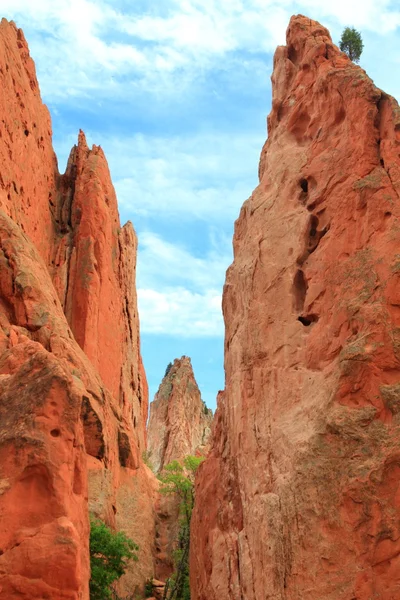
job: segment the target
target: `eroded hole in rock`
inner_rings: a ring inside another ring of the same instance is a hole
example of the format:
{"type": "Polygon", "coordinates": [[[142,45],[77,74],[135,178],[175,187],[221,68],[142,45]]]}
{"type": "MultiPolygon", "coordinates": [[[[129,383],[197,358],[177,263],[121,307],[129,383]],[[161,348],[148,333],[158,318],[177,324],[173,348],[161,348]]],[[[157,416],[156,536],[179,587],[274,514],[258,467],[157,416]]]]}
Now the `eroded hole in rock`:
{"type": "Polygon", "coordinates": [[[312,254],[317,248],[319,244],[321,239],[325,236],[329,229],[329,224],[322,229],[318,230],[319,219],[313,215],[310,220],[309,227],[307,245],[307,249],[308,255],[312,254]]]}
{"type": "Polygon", "coordinates": [[[88,397],[84,396],[83,395],[81,411],[81,419],[83,423],[85,448],[86,453],[100,460],[104,458],[105,451],[105,447],[103,433],[103,427],[100,419],[91,405],[88,397]]]}
{"type": "Polygon", "coordinates": [[[26,128],[24,131],[25,136],[28,136],[29,134],[29,132],[26,128]]]}
{"type": "Polygon", "coordinates": [[[112,505],[112,508],[114,515],[117,513],[117,510],[115,505],[112,505]]]}
{"type": "Polygon", "coordinates": [[[308,284],[305,278],[304,272],[300,268],[296,273],[294,278],[293,285],[294,309],[298,312],[302,311],[305,301],[307,290],[308,288],[308,284]]]}
{"type": "Polygon", "coordinates": [[[315,251],[315,250],[318,245],[320,237],[320,233],[317,228],[318,228],[319,220],[316,216],[312,215],[310,219],[308,232],[307,249],[309,254],[315,251]]]}
{"type": "Polygon", "coordinates": [[[300,186],[303,192],[308,193],[308,183],[307,179],[303,178],[300,181],[300,186]]]}
{"type": "Polygon", "coordinates": [[[58,437],[62,434],[61,433],[60,429],[53,429],[50,431],[50,435],[53,437],[58,437]]]}
{"type": "Polygon", "coordinates": [[[309,314],[311,315],[302,316],[298,317],[298,321],[300,321],[303,325],[307,327],[314,323],[316,323],[318,320],[318,316],[314,314],[309,314]]]}

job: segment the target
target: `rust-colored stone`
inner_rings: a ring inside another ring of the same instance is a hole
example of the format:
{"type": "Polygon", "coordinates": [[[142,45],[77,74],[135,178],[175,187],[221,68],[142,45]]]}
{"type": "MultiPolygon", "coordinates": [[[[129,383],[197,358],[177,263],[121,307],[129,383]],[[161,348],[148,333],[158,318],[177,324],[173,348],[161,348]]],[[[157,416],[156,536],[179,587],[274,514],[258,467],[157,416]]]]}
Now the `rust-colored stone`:
{"type": "Polygon", "coordinates": [[[298,15],[290,20],[286,47],[278,47],[274,61],[272,110],[268,119],[268,138],[260,159],[260,184],[243,206],[234,231],[234,262],[228,271],[224,291],[226,389],[219,399],[211,455],[200,468],[192,526],[191,571],[193,600],[262,600],[322,600],[394,600],[400,596],[399,514],[400,392],[399,232],[400,228],[400,110],[395,100],[375,87],[366,74],[334,46],[327,30],[316,22],[298,15]]]}
{"type": "Polygon", "coordinates": [[[0,596],[6,598],[87,600],[89,575],[88,536],[88,509],[127,534],[140,546],[139,563],[133,563],[119,586],[121,595],[139,592],[153,571],[155,477],[140,460],[146,441],[147,383],[140,355],[135,279],[137,239],[130,222],[121,229],[115,195],[103,151],[95,145],[90,151],[81,132],[78,145],[72,151],[66,174],[60,177],[51,143],[51,126],[48,112],[41,101],[34,68],[22,31],[3,19],[0,26],[0,80],[2,87],[0,102],[0,502],[0,596]]]}
{"type": "Polygon", "coordinates": [[[160,472],[164,466],[174,460],[182,460],[185,456],[197,454],[205,454],[208,449],[207,445],[211,431],[212,413],[201,399],[201,394],[194,376],[190,358],[185,356],[180,359],[175,359],[170,369],[164,377],[153,401],[150,406],[150,414],[148,430],[148,449],[149,459],[155,471],[160,472]]]}
{"type": "Polygon", "coordinates": [[[27,44],[21,29],[17,29],[14,23],[2,19],[0,26],[0,87],[2,91],[0,97],[0,209],[4,210],[29,236],[35,244],[46,263],[50,261],[54,236],[54,232],[51,212],[56,203],[55,192],[58,173],[57,162],[51,143],[52,133],[50,116],[47,107],[42,103],[33,60],[30,58],[27,44]]]}
{"type": "MultiPolygon", "coordinates": [[[[184,356],[180,359],[176,359],[164,376],[154,400],[150,405],[150,414],[148,430],[148,459],[155,472],[159,472],[173,460],[182,461],[187,455],[206,454],[211,431],[212,413],[201,399],[201,394],[194,376],[192,365],[189,357],[184,356]]],[[[176,549],[179,530],[179,498],[160,494],[156,499],[155,507],[157,512],[155,555],[155,576],[164,581],[170,576],[174,569],[173,554],[176,549]]]]}

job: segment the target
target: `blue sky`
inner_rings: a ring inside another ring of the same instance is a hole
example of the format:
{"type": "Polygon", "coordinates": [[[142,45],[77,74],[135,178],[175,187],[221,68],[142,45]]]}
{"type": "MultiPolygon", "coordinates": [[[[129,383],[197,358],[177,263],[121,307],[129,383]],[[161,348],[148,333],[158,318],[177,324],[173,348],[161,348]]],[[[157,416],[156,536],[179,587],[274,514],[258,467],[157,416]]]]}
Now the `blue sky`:
{"type": "Polygon", "coordinates": [[[119,200],[121,221],[132,220],[139,237],[138,277],[137,281],[143,353],[152,399],[169,361],[184,354],[190,355],[204,400],[214,409],[217,390],[224,387],[223,360],[223,324],[220,306],[225,272],[231,261],[231,241],[234,223],[242,204],[256,186],[259,154],[266,137],[266,117],[270,109],[272,59],[276,45],[285,43],[285,31],[291,15],[301,13],[318,20],[329,28],[336,43],[344,26],[353,25],[362,32],[365,48],[360,64],[381,88],[400,99],[400,0],[338,0],[334,3],[307,0],[303,2],[259,0],[111,0],[1,0],[1,15],[13,20],[24,30],[37,70],[42,96],[52,114],[54,142],[61,172],[80,127],[86,132],[88,141],[104,147],[119,200]]]}

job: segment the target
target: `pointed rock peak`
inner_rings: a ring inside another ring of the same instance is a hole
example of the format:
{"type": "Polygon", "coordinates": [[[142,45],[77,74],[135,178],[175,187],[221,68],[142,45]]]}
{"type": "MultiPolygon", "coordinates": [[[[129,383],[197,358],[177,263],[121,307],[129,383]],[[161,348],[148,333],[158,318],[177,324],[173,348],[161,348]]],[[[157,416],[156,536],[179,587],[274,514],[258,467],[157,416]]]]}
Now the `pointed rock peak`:
{"type": "Polygon", "coordinates": [[[304,47],[308,39],[314,38],[314,44],[317,38],[321,38],[321,41],[332,43],[332,40],[329,31],[318,22],[302,15],[297,15],[291,17],[286,33],[287,46],[293,46],[299,48],[304,47]]]}
{"type": "Polygon", "coordinates": [[[78,136],[78,148],[84,150],[88,151],[89,149],[86,138],[85,133],[80,128],[78,136]]]}
{"type": "MultiPolygon", "coordinates": [[[[175,377],[177,372],[181,370],[186,370],[187,374],[191,374],[194,380],[194,374],[192,365],[190,357],[184,355],[180,359],[176,358],[173,363],[169,363],[166,369],[163,381],[168,378],[175,377]]],[[[163,382],[159,385],[161,386],[163,382]]]]}
{"type": "Polygon", "coordinates": [[[185,355],[168,364],[164,376],[154,400],[150,406],[150,416],[148,430],[148,450],[154,470],[159,471],[173,460],[183,459],[187,455],[206,452],[213,414],[202,399],[194,374],[190,358],[185,355]]]}

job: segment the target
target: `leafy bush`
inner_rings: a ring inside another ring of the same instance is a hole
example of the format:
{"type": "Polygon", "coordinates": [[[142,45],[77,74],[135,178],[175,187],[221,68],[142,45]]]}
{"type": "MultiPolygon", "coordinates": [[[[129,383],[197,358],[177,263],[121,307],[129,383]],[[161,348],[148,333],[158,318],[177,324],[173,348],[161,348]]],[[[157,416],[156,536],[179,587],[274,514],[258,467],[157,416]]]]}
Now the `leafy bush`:
{"type": "Polygon", "coordinates": [[[90,563],[91,569],[90,592],[90,600],[112,600],[114,591],[112,587],[113,583],[125,573],[129,560],[133,559],[137,562],[138,558],[136,553],[139,549],[137,545],[122,532],[113,532],[103,521],[90,517],[90,563]]]}
{"type": "Polygon", "coordinates": [[[152,580],[147,580],[145,586],[145,598],[151,598],[153,595],[153,587],[152,580]]]}
{"type": "Polygon", "coordinates": [[[364,45],[362,40],[361,35],[354,27],[346,27],[343,32],[341,39],[339,43],[341,51],[345,52],[353,62],[359,62],[360,57],[362,53],[364,45]]]}
{"type": "Polygon", "coordinates": [[[169,600],[190,600],[189,567],[190,531],[190,525],[194,503],[194,484],[195,474],[204,457],[187,456],[181,465],[177,460],[173,461],[165,467],[163,473],[159,477],[162,484],[160,490],[164,494],[172,494],[177,495],[180,499],[180,512],[181,516],[180,527],[178,537],[178,547],[174,554],[174,564],[175,570],[173,575],[167,583],[167,593],[165,597],[169,600]]]}

